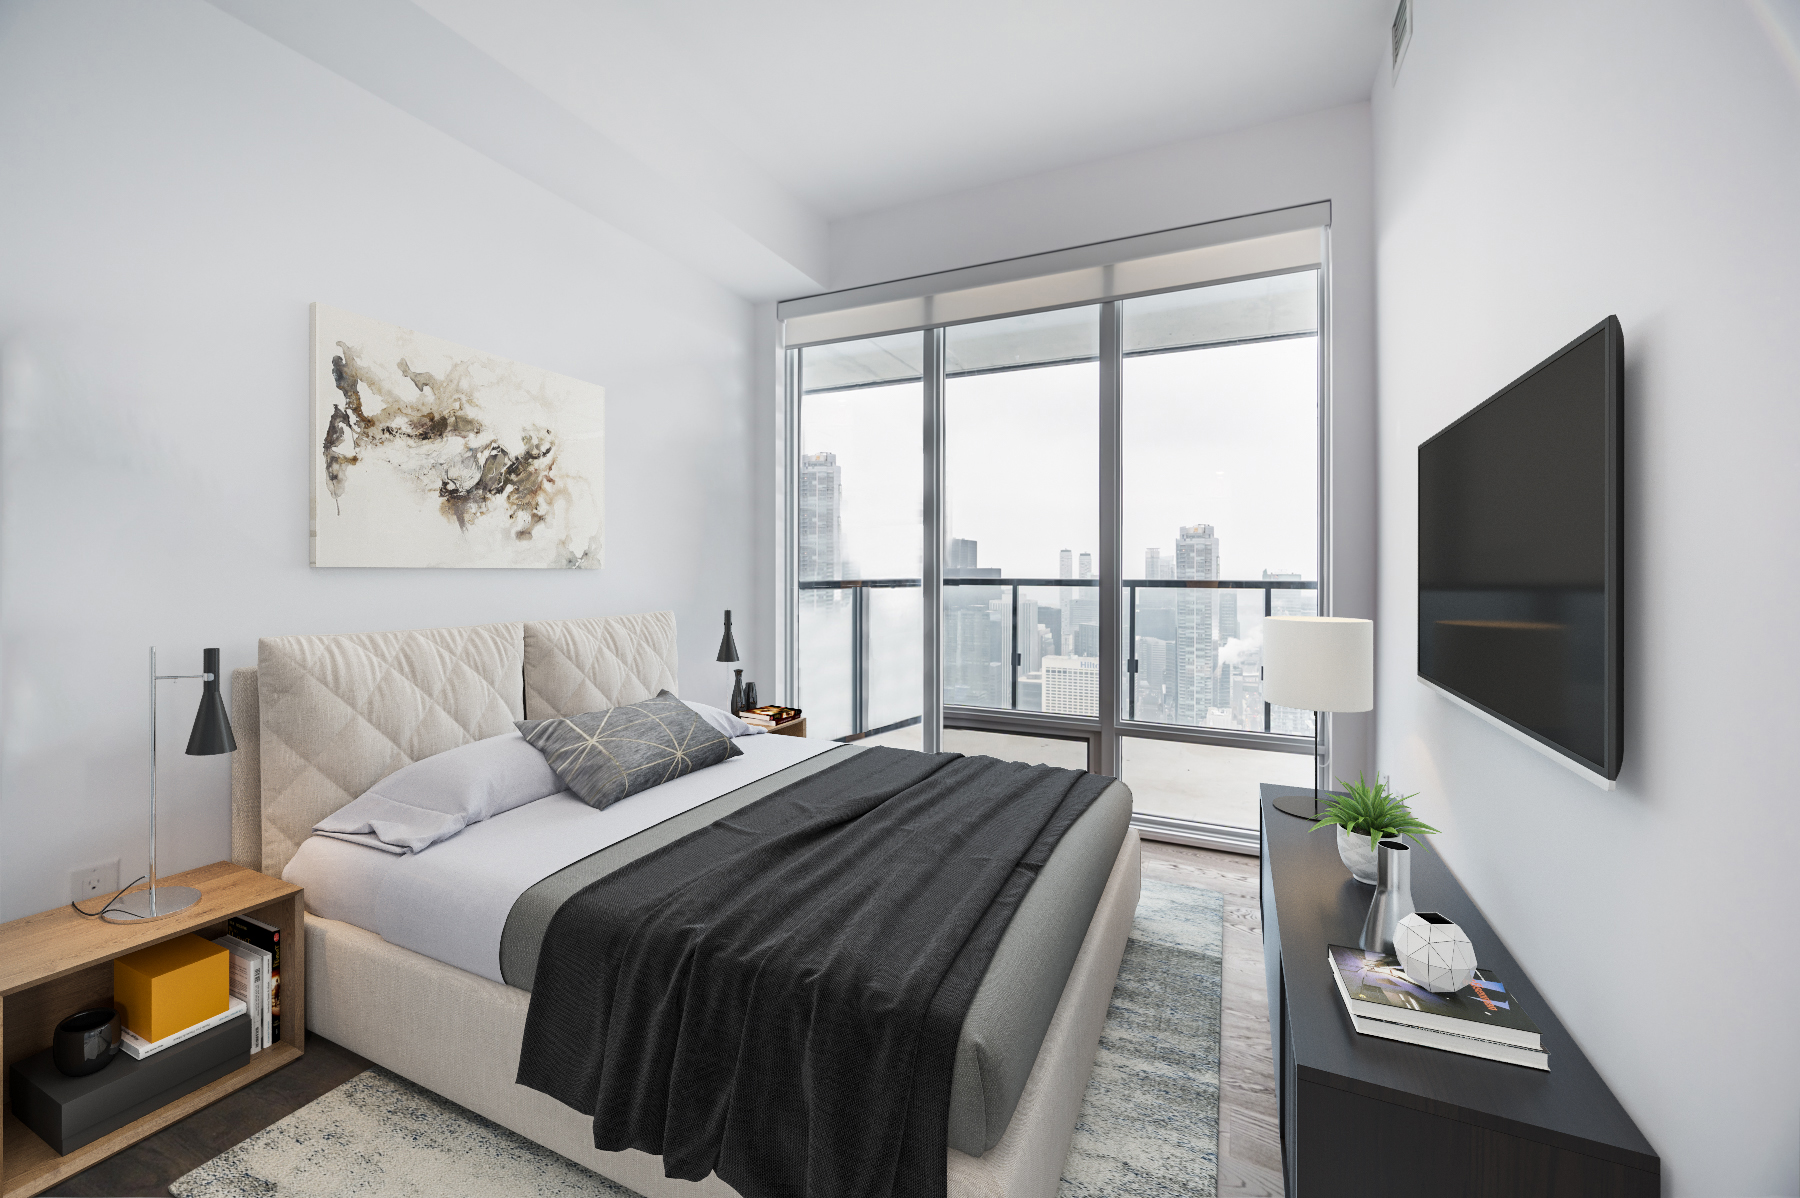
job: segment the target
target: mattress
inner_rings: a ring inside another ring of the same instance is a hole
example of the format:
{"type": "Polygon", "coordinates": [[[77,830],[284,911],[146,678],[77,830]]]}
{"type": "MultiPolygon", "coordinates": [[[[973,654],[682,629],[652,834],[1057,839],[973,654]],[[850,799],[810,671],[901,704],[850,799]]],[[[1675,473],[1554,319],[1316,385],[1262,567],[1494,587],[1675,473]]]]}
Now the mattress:
{"type": "MultiPolygon", "coordinates": [[[[283,878],[305,887],[307,908],[317,915],[371,930],[389,942],[515,989],[529,989],[544,928],[563,898],[635,859],[860,749],[824,741],[764,735],[737,739],[745,755],[641,793],[599,812],[565,793],[528,804],[476,825],[421,853],[400,857],[325,837],[308,837],[284,871],[283,878]]],[[[1009,1123],[1129,825],[1130,791],[1115,781],[1065,835],[1009,925],[961,1028],[951,1093],[949,1145],[978,1157],[1000,1140],[1009,1123]]]]}
{"type": "Polygon", "coordinates": [[[324,836],[308,836],[282,873],[283,879],[306,888],[306,907],[317,915],[372,930],[390,942],[494,981],[507,981],[501,969],[501,944],[508,916],[519,897],[546,876],[682,813],[829,751],[834,742],[763,734],[735,738],[744,755],[649,789],[597,812],[568,791],[529,803],[470,827],[422,852],[398,856],[324,836]]]}

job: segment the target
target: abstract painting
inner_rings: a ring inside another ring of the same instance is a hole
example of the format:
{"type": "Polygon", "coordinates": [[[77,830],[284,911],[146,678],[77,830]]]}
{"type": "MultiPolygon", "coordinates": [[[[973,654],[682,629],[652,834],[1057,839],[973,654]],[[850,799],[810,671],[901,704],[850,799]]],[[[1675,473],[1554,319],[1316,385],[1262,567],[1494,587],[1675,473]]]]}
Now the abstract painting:
{"type": "Polygon", "coordinates": [[[604,388],[317,303],[312,305],[313,446],[312,491],[312,564],[316,566],[598,569],[603,553],[604,388]]]}

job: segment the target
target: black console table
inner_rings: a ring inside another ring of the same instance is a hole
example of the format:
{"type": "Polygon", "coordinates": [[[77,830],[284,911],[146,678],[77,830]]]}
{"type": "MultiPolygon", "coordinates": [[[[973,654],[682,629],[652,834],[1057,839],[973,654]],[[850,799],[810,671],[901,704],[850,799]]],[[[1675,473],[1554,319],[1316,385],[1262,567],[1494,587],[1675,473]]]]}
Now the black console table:
{"type": "Polygon", "coordinates": [[[1327,944],[1356,945],[1374,888],[1354,882],[1337,856],[1334,833],[1275,810],[1273,801],[1298,789],[1263,784],[1261,906],[1288,1198],[1401,1198],[1405,1196],[1505,1198],[1656,1198],[1660,1193],[1660,1160],[1438,855],[1429,849],[1412,854],[1412,894],[1420,909],[1441,911],[1469,933],[1481,963],[1502,978],[1539,1027],[1550,1059],[1550,1073],[1358,1034],[1352,1027],[1326,963],[1327,944]]]}

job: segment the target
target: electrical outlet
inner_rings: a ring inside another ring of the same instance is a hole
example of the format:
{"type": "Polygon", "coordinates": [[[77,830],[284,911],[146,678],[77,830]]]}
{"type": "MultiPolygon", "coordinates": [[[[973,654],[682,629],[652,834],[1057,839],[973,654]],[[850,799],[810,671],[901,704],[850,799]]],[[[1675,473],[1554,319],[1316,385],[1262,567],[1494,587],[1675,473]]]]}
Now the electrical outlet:
{"type": "Polygon", "coordinates": [[[119,889],[120,860],[116,859],[89,867],[72,871],[70,876],[72,901],[79,902],[103,896],[109,897],[119,889]]]}

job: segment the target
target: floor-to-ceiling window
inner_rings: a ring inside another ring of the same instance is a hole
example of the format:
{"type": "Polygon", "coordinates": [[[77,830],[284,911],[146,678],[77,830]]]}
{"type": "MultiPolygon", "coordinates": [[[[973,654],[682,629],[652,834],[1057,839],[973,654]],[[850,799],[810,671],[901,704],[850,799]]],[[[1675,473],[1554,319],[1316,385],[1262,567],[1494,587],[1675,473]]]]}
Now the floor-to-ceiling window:
{"type": "Polygon", "coordinates": [[[1230,273],[1232,262],[1257,260],[1230,244],[1087,274],[1066,272],[1010,313],[996,287],[913,303],[886,301],[853,311],[842,327],[902,325],[894,334],[832,338],[816,321],[790,356],[790,682],[815,735],[1082,766],[1122,776],[1133,788],[1139,823],[1237,845],[1255,825],[1258,782],[1310,783],[1313,714],[1273,707],[1262,700],[1261,625],[1267,615],[1318,613],[1321,593],[1322,249],[1288,267],[1230,273]],[[1204,253],[1214,274],[1184,287],[1167,283],[1204,253]],[[1041,303],[1045,293],[1078,296],[1085,286],[1098,302],[1041,303]]]}
{"type": "MultiPolygon", "coordinates": [[[[1267,705],[1261,695],[1262,620],[1266,614],[1317,614],[1319,374],[1317,272],[1303,271],[1129,299],[1122,303],[1121,432],[1123,671],[1120,694],[1127,723],[1311,736],[1313,714],[1267,705]]],[[[1121,743],[1121,774],[1132,787],[1137,810],[1165,818],[1238,826],[1255,824],[1259,782],[1311,783],[1310,761],[1233,745],[1127,735],[1121,743]]]]}
{"type": "Polygon", "coordinates": [[[796,704],[806,710],[810,735],[845,740],[884,730],[908,747],[919,747],[921,654],[922,488],[922,337],[914,333],[813,346],[801,352],[798,461],[795,476],[796,549],[796,704]]]}

